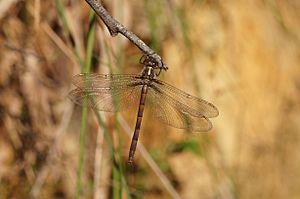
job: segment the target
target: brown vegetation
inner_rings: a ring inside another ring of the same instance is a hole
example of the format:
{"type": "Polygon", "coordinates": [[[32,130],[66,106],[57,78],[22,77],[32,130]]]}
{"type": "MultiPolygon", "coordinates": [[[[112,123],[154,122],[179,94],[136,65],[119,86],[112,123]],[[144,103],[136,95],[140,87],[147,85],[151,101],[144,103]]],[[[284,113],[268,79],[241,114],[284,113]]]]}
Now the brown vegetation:
{"type": "MultiPolygon", "coordinates": [[[[220,114],[213,122],[214,128],[207,134],[190,135],[157,123],[149,117],[144,120],[140,142],[144,144],[182,198],[267,199],[295,199],[300,197],[300,109],[300,1],[263,0],[243,1],[232,0],[226,1],[172,0],[160,1],[117,0],[104,2],[110,13],[159,52],[170,69],[159,77],[179,88],[213,102],[219,108],[220,114]]],[[[81,108],[74,106],[66,97],[71,88],[71,77],[81,71],[72,49],[75,45],[80,57],[85,57],[87,40],[89,8],[85,1],[74,1],[64,0],[65,12],[75,43],[70,40],[55,1],[28,0],[6,0],[0,2],[0,198],[75,198],[79,156],[79,131],[81,124],[81,108]]],[[[101,138],[102,129],[90,110],[88,120],[88,133],[86,138],[82,198],[110,198],[112,188],[120,185],[111,179],[111,163],[106,145],[101,138]],[[102,160],[97,159],[103,153],[102,160]]],[[[96,29],[93,72],[108,73],[110,63],[114,73],[139,73],[138,59],[142,54],[122,36],[112,38],[100,21],[96,29]]],[[[130,192],[140,198],[171,198],[161,181],[161,176],[157,177],[138,151],[136,157],[137,170],[125,173],[130,192]]],[[[124,133],[123,124],[117,131],[115,117],[108,115],[104,116],[117,146],[120,133],[122,158],[127,159],[129,139],[124,133]]],[[[132,128],[135,120],[136,109],[124,115],[132,128]]]]}

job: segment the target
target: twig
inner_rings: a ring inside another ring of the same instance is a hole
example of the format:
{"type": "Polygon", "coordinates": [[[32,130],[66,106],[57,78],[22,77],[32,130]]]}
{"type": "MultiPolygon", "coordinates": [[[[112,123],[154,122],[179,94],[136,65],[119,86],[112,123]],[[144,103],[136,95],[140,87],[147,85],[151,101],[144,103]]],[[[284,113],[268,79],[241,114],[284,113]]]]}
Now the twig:
{"type": "Polygon", "coordinates": [[[92,0],[86,0],[86,1],[93,9],[96,13],[101,19],[104,23],[113,37],[120,33],[128,39],[133,43],[146,55],[152,58],[152,60],[155,60],[157,67],[161,69],[166,70],[168,69],[166,65],[158,54],[148,46],[137,36],[132,32],[130,31],[119,22],[112,17],[103,6],[101,2],[102,1],[92,0]]]}

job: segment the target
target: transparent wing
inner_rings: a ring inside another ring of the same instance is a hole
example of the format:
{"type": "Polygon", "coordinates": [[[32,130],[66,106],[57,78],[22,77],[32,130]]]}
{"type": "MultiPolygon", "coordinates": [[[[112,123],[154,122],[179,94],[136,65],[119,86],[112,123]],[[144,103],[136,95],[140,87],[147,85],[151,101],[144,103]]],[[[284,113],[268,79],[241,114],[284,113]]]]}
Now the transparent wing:
{"type": "Polygon", "coordinates": [[[122,86],[125,82],[125,84],[139,82],[140,80],[140,75],[128,74],[102,74],[92,73],[90,74],[83,73],[75,75],[72,79],[72,82],[76,87],[81,88],[86,88],[87,86],[91,88],[100,88],[115,87],[122,86]]]}
{"type": "Polygon", "coordinates": [[[179,106],[180,111],[189,113],[191,115],[197,117],[205,116],[207,118],[215,117],[219,115],[219,112],[217,108],[211,103],[197,97],[193,96],[178,89],[162,81],[158,80],[154,80],[153,86],[156,91],[156,92],[163,93],[168,96],[168,97],[173,99],[174,102],[181,104],[180,108],[179,106]]]}
{"type": "Polygon", "coordinates": [[[149,108],[153,115],[161,121],[166,124],[172,126],[176,128],[185,129],[191,132],[201,132],[208,131],[212,128],[212,124],[204,114],[196,113],[194,109],[192,109],[181,101],[177,100],[178,98],[175,99],[168,95],[168,93],[164,92],[158,88],[152,85],[149,89],[146,102],[149,106],[149,108]]]}
{"type": "Polygon", "coordinates": [[[68,96],[75,103],[79,105],[83,105],[85,98],[88,106],[97,110],[110,112],[117,111],[121,111],[131,107],[139,100],[142,84],[141,86],[139,76],[135,75],[117,75],[95,74],[80,74],[73,77],[73,84],[78,87],[71,91],[68,96]]]}

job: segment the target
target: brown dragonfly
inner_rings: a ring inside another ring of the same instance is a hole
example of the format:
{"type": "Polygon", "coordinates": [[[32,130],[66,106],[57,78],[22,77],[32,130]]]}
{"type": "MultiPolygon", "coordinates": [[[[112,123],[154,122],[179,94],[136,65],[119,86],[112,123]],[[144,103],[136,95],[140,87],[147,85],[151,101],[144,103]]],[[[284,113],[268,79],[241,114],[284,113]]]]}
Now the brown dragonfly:
{"type": "Polygon", "coordinates": [[[137,144],[145,105],[149,108],[150,112],[157,118],[164,123],[173,127],[181,129],[185,129],[189,132],[203,132],[208,131],[213,127],[208,118],[216,117],[219,113],[217,108],[211,103],[199,98],[186,93],[156,78],[160,73],[162,69],[167,71],[167,67],[159,67],[149,56],[142,56],[141,63],[145,65],[141,75],[133,74],[79,74],[73,77],[73,83],[77,88],[73,90],[69,93],[69,97],[75,104],[83,105],[86,98],[87,106],[97,110],[111,112],[122,111],[134,106],[139,100],[139,104],[136,124],[129,152],[128,163],[132,164],[137,144]]]}

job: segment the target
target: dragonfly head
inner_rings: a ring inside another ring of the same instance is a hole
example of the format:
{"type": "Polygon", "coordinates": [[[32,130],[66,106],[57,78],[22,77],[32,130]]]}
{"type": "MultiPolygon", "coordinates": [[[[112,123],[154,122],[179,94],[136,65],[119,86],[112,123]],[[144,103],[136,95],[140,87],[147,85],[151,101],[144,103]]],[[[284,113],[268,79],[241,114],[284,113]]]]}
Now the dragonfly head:
{"type": "Polygon", "coordinates": [[[160,74],[161,70],[166,70],[164,71],[168,70],[168,67],[167,66],[157,54],[153,54],[149,55],[145,54],[140,58],[140,63],[144,65],[146,67],[152,67],[154,69],[159,69],[158,75],[160,74]]]}

